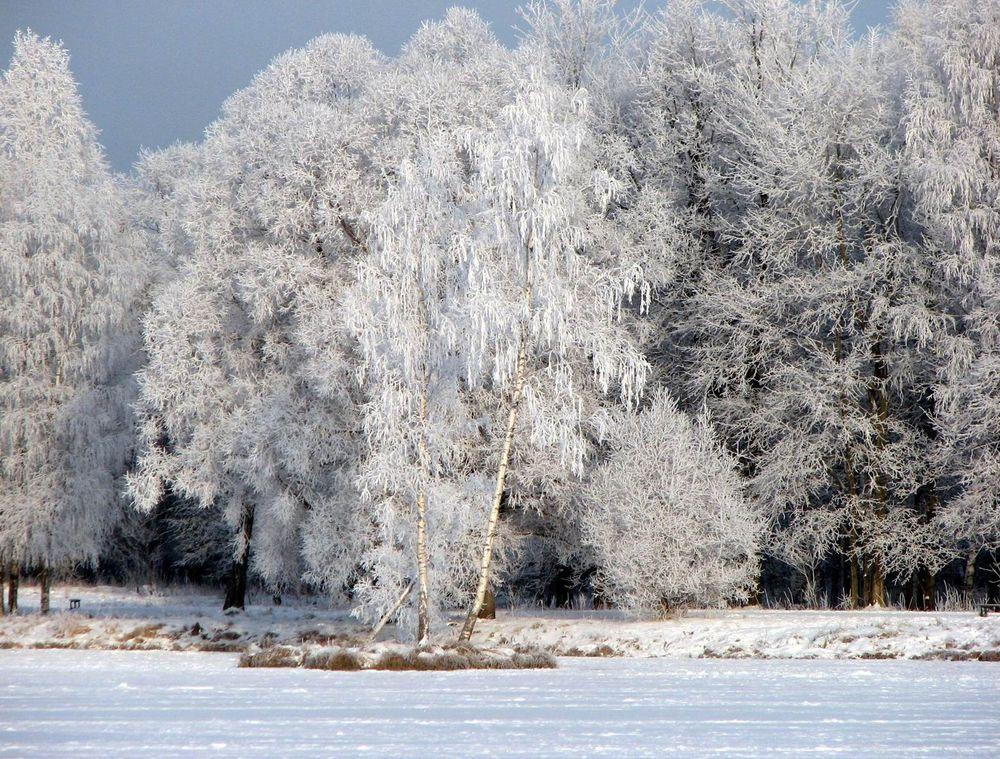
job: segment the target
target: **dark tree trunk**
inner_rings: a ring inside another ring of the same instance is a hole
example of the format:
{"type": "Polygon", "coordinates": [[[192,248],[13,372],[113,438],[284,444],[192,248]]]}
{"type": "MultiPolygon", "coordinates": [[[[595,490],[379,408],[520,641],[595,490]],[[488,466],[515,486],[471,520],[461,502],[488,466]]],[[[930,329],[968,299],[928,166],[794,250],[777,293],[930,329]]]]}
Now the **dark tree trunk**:
{"type": "MultiPolygon", "coordinates": [[[[935,573],[926,566],[922,566],[918,569],[915,590],[915,608],[927,611],[933,611],[936,606],[936,582],[935,573]]],[[[935,515],[939,504],[936,487],[936,483],[932,481],[921,486],[916,493],[916,502],[920,512],[922,521],[926,524],[931,522],[935,515]]],[[[933,394],[928,393],[928,398],[922,405],[928,408],[923,417],[921,428],[930,439],[935,439],[937,434],[933,424],[930,420],[934,407],[933,394]]]]}
{"type": "Polygon", "coordinates": [[[239,554],[234,561],[227,584],[223,610],[234,609],[244,610],[245,606],[245,600],[250,549],[253,529],[254,511],[252,506],[245,505],[242,512],[239,530],[241,534],[242,544],[239,554]]]}
{"type": "Polygon", "coordinates": [[[40,590],[40,613],[44,615],[49,613],[50,609],[50,585],[51,587],[50,575],[48,567],[43,566],[39,574],[40,590]]]}
{"type": "Polygon", "coordinates": [[[885,582],[885,574],[881,562],[876,558],[871,565],[871,589],[869,601],[869,605],[875,605],[881,607],[888,606],[888,597],[885,582]]]}
{"type": "Polygon", "coordinates": [[[855,609],[861,608],[862,600],[862,581],[860,565],[858,559],[852,552],[850,559],[850,608],[855,609]]]}
{"type": "Polygon", "coordinates": [[[921,598],[922,603],[920,608],[926,611],[934,611],[936,607],[936,580],[935,573],[931,572],[928,568],[923,567],[919,574],[921,598]]]}
{"type": "Polygon", "coordinates": [[[844,570],[845,562],[843,554],[839,552],[833,556],[833,566],[831,570],[831,587],[829,599],[830,608],[840,608],[844,598],[845,578],[845,574],[844,570]]]}
{"type": "Polygon", "coordinates": [[[11,563],[7,584],[8,606],[8,610],[10,614],[15,614],[18,610],[18,593],[20,568],[17,563],[11,563]]]}

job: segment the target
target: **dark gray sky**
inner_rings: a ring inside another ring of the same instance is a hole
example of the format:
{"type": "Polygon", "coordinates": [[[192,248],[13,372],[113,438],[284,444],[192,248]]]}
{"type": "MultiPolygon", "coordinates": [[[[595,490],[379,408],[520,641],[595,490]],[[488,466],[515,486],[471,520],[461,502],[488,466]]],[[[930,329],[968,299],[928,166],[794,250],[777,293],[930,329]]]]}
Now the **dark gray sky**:
{"type": "MultiPolygon", "coordinates": [[[[89,115],[102,132],[102,140],[114,169],[127,171],[141,147],[161,147],[176,141],[197,139],[217,114],[223,100],[244,85],[278,53],[300,45],[322,32],[352,32],[366,35],[383,51],[394,54],[425,19],[439,18],[448,7],[459,4],[477,9],[504,42],[514,42],[518,0],[275,0],[0,0],[0,65],[5,68],[11,54],[11,41],[16,29],[29,27],[39,34],[63,40],[71,55],[71,64],[89,115]]],[[[855,11],[855,26],[860,30],[887,22],[889,0],[860,0],[855,11]]],[[[622,8],[634,8],[640,0],[621,0],[622,8]]],[[[665,0],[646,0],[646,8],[660,7],[665,0]]]]}

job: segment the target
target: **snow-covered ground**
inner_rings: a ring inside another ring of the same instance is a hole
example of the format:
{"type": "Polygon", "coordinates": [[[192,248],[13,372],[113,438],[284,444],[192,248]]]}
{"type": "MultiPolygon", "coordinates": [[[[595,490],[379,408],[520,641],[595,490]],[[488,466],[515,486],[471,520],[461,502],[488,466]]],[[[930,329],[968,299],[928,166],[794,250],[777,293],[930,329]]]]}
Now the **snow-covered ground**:
{"type": "Polygon", "coordinates": [[[439,756],[626,756],[699,755],[992,756],[1000,755],[1000,708],[997,704],[997,667],[979,663],[892,661],[767,661],[574,659],[561,661],[557,670],[420,673],[237,669],[233,654],[100,651],[0,650],[0,755],[21,756],[439,756]]]}
{"type": "MultiPolygon", "coordinates": [[[[1000,614],[982,618],[973,612],[911,612],[890,610],[842,611],[784,611],[753,609],[693,611],[674,619],[635,622],[616,612],[542,610],[499,611],[498,620],[480,622],[474,641],[492,647],[519,645],[536,646],[561,656],[665,657],[669,658],[980,659],[1000,662],[1000,614]]],[[[219,609],[220,596],[186,589],[154,593],[112,587],[60,586],[53,593],[54,614],[47,617],[29,613],[37,608],[37,590],[27,587],[22,594],[22,615],[0,619],[0,648],[48,647],[242,651],[253,645],[350,642],[368,635],[344,610],[331,610],[315,599],[288,599],[278,607],[262,596],[243,613],[225,616],[219,609]],[[82,600],[79,611],[66,612],[69,597],[82,600]]]]}
{"type": "Polygon", "coordinates": [[[913,612],[894,610],[831,611],[784,611],[755,609],[695,610],[674,619],[655,621],[631,621],[609,613],[589,612],[552,612],[528,615],[507,614],[479,628],[478,641],[492,646],[530,643],[559,655],[696,658],[913,659],[978,659],[1000,662],[1000,614],[983,618],[972,612],[913,612]]]}

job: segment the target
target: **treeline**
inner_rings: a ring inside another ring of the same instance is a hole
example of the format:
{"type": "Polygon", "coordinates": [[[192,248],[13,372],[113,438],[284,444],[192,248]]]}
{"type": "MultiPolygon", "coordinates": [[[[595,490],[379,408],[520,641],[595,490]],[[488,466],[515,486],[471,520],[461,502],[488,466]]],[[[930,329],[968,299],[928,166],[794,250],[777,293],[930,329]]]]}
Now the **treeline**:
{"type": "Polygon", "coordinates": [[[610,0],[556,0],[525,7],[525,32],[514,50],[499,44],[475,12],[457,9],[423,26],[394,58],[356,36],[324,35],[281,56],[226,102],[201,142],[142,154],[129,177],[112,175],[79,99],[63,47],[21,32],[0,89],[0,554],[10,577],[70,572],[226,583],[226,606],[242,607],[248,581],[276,593],[309,588],[348,604],[371,624],[391,612],[407,636],[441,635],[445,613],[466,608],[465,637],[492,592],[508,599],[568,603],[578,596],[647,613],[677,606],[774,600],[847,607],[895,602],[929,609],[944,590],[997,593],[1000,525],[1000,0],[912,0],[897,7],[893,28],[856,39],[843,3],[731,0],[723,10],[699,0],[673,0],[654,15],[622,16],[610,0]]]}

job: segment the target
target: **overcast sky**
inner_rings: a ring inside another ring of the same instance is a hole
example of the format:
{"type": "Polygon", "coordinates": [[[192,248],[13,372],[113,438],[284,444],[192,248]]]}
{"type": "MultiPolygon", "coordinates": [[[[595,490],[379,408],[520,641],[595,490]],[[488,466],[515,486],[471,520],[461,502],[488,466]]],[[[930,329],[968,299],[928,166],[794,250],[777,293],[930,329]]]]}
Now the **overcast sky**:
{"type": "MultiPolygon", "coordinates": [[[[517,0],[333,0],[0,0],[0,59],[6,68],[15,29],[29,27],[39,34],[63,40],[69,52],[87,112],[102,132],[102,140],[114,169],[127,171],[141,147],[161,147],[176,141],[197,139],[216,115],[225,98],[243,86],[279,52],[301,45],[322,32],[352,32],[366,35],[383,51],[394,54],[424,19],[439,18],[446,8],[458,4],[477,9],[504,42],[514,42],[517,0]]],[[[888,0],[860,0],[854,13],[857,30],[888,22],[888,0]]],[[[658,8],[664,0],[646,0],[645,8],[658,8]]],[[[634,8],[639,0],[622,0],[622,8],[634,8]]]]}

